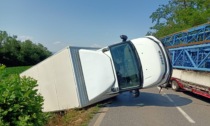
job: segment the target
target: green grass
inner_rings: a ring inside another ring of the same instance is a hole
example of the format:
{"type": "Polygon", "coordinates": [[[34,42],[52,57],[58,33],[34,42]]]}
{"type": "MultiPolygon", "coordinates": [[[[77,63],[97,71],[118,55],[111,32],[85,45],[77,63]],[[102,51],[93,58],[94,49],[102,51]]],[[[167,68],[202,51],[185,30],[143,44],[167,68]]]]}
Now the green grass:
{"type": "Polygon", "coordinates": [[[21,66],[17,67],[6,67],[2,72],[1,70],[3,77],[3,78],[7,77],[12,74],[19,74],[24,71],[30,68],[32,66],[21,66]]]}

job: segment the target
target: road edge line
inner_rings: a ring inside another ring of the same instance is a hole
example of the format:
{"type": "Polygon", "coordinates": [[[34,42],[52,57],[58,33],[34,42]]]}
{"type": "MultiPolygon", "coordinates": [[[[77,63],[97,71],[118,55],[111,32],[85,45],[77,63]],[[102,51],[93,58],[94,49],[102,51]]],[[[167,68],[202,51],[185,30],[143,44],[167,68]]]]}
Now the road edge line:
{"type": "Polygon", "coordinates": [[[109,109],[110,108],[106,107],[102,109],[100,114],[99,117],[98,117],[93,125],[94,126],[100,126],[101,123],[106,114],[106,113],[109,109]]]}
{"type": "Polygon", "coordinates": [[[162,94],[171,102],[174,103],[175,106],[182,115],[191,123],[195,123],[195,122],[184,110],[177,106],[176,105],[174,101],[165,93],[162,94]]]}

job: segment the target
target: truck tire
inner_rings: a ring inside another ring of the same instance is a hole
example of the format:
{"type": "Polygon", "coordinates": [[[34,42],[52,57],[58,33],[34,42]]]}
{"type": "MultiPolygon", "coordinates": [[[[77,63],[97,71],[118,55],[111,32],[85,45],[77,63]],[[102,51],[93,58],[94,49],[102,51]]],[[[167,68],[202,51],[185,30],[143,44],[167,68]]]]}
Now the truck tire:
{"type": "Polygon", "coordinates": [[[171,87],[174,91],[178,91],[180,87],[179,86],[178,84],[174,79],[171,83],[171,87]]]}

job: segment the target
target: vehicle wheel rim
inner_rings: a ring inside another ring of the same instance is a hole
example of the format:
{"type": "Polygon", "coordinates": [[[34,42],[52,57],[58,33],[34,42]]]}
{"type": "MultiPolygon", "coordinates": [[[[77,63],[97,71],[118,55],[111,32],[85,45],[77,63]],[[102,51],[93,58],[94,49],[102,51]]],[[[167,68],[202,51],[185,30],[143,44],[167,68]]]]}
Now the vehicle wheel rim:
{"type": "Polygon", "coordinates": [[[175,89],[176,89],[176,83],[175,85],[173,81],[172,88],[175,89]]]}

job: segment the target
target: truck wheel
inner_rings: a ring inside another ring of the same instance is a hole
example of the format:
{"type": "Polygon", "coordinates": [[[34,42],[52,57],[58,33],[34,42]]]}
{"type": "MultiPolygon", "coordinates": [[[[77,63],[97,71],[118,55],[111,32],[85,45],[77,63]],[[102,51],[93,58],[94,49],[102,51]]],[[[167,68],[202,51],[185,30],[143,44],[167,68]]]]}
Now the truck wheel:
{"type": "Polygon", "coordinates": [[[171,84],[172,89],[176,91],[178,91],[180,87],[179,86],[178,84],[174,79],[171,84]]]}

